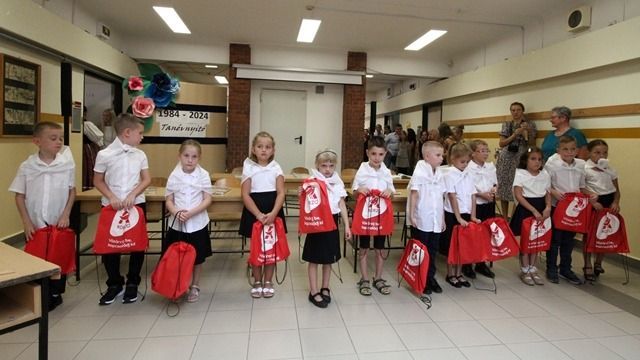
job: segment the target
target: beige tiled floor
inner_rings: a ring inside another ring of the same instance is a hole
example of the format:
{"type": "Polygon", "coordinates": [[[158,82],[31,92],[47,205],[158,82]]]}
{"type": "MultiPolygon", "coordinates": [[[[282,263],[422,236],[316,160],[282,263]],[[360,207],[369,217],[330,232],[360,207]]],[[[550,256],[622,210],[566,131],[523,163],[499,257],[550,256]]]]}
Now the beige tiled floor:
{"type": "MultiPolygon", "coordinates": [[[[277,286],[274,299],[250,299],[245,271],[246,258],[235,254],[216,254],[205,262],[200,302],[193,304],[182,303],[177,317],[166,316],[166,301],[149,290],[143,302],[125,305],[118,302],[106,307],[97,306],[99,296],[95,265],[84,268],[82,281],[76,286],[68,286],[63,305],[50,314],[50,359],[172,359],[431,359],[640,359],[640,318],[565,282],[532,287],[522,284],[516,276],[516,260],[510,259],[496,264],[498,294],[472,289],[455,289],[440,281],[445,293],[433,295],[433,307],[429,310],[403,285],[397,289],[395,269],[401,251],[392,251],[386,263],[384,277],[394,284],[391,295],[384,296],[376,292],[370,298],[359,295],[356,288],[357,275],[352,273],[352,257],[339,261],[343,284],[334,275],[332,279],[333,301],[327,309],[318,309],[309,303],[306,265],[300,262],[295,218],[289,218],[291,256],[284,284],[277,286]]],[[[0,359],[37,359],[37,327],[33,326],[0,336],[0,359]]],[[[640,300],[640,286],[634,273],[630,285],[622,286],[623,273],[616,265],[608,263],[599,284],[582,286],[609,287],[640,300]]],[[[580,254],[576,252],[574,268],[580,268],[580,254]]],[[[149,259],[150,272],[158,257],[152,255],[149,259]]],[[[490,287],[488,280],[480,279],[477,286],[490,287]]],[[[444,266],[442,259],[437,259],[439,268],[444,266]]],[[[227,246],[221,242],[214,242],[214,246],[227,246]]],[[[277,269],[282,276],[284,265],[277,269]]]]}

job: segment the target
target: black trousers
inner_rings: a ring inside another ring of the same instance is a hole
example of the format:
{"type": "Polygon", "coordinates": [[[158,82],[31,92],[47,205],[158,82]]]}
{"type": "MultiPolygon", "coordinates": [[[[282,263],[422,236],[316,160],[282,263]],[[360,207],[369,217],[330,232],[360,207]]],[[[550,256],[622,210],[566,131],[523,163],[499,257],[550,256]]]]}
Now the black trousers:
{"type": "MultiPolygon", "coordinates": [[[[108,254],[106,255],[102,255],[102,259],[107,275],[107,286],[121,286],[125,285],[125,279],[120,273],[120,266],[121,254],[108,254]]],[[[126,282],[127,285],[139,285],[141,281],[141,277],[140,275],[145,256],[144,252],[134,252],[129,254],[129,265],[126,282]]],[[[142,209],[146,215],[146,203],[142,203],[135,205],[142,209]]]]}

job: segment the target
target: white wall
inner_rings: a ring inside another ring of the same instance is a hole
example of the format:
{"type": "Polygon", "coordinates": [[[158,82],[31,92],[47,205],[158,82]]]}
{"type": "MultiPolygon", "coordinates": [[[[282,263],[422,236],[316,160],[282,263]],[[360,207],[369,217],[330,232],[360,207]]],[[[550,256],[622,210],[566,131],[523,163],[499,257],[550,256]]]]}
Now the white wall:
{"type": "Polygon", "coordinates": [[[260,121],[260,96],[262,89],[273,89],[307,91],[307,122],[306,126],[305,167],[310,168],[314,167],[315,156],[317,151],[327,147],[334,149],[338,152],[338,159],[341,159],[342,129],[343,86],[324,84],[324,94],[315,94],[315,88],[316,84],[253,80],[251,86],[250,133],[251,139],[254,134],[261,130],[260,121]]]}

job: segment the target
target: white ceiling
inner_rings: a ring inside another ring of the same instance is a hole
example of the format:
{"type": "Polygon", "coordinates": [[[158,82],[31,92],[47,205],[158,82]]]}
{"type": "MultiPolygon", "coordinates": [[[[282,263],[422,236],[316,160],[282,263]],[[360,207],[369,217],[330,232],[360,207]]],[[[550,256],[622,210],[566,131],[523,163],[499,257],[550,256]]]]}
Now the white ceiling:
{"type": "MultiPolygon", "coordinates": [[[[358,51],[401,59],[446,63],[456,56],[484,46],[510,34],[522,31],[522,26],[538,21],[547,16],[563,13],[585,2],[577,0],[307,0],[77,0],[76,5],[107,25],[125,41],[134,38],[138,41],[173,42],[186,45],[209,46],[226,46],[230,43],[247,43],[252,45],[335,51],[358,51]],[[173,6],[190,29],[192,35],[173,34],[152,9],[154,5],[173,6]],[[314,44],[300,44],[295,41],[302,17],[321,19],[322,23],[314,44]],[[449,30],[445,36],[418,52],[403,51],[404,47],[431,28],[449,30]]],[[[165,67],[171,71],[181,71],[181,79],[199,79],[214,71],[202,69],[201,64],[180,64],[165,63],[165,67]]],[[[374,85],[379,80],[369,79],[368,83],[374,85]]]]}

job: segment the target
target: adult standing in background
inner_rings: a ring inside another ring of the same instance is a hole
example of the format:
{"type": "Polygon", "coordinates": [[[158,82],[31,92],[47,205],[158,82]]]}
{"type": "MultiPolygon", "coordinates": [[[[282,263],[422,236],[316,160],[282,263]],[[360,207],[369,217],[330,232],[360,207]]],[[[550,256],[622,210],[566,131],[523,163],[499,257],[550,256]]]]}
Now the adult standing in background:
{"type": "Polygon", "coordinates": [[[501,211],[504,217],[508,218],[509,202],[514,201],[512,189],[516,168],[522,154],[525,153],[530,145],[535,145],[536,141],[537,131],[535,124],[524,117],[525,106],[519,102],[515,102],[510,105],[510,111],[512,119],[502,124],[499,143],[500,151],[496,162],[496,166],[498,185],[496,196],[500,198],[501,211]]]}
{"type": "Polygon", "coordinates": [[[364,129],[363,138],[364,147],[363,156],[363,162],[368,162],[368,156],[367,154],[368,144],[370,137],[370,132],[368,129],[364,129]]]}
{"type": "Polygon", "coordinates": [[[565,106],[559,106],[552,109],[550,122],[555,131],[550,132],[544,139],[541,147],[545,161],[551,156],[556,153],[557,145],[558,147],[559,138],[565,135],[571,136],[575,139],[578,150],[577,158],[585,160],[588,159],[587,140],[583,133],[579,130],[571,127],[569,123],[571,116],[571,110],[565,106]]]}
{"type": "Polygon", "coordinates": [[[416,132],[411,128],[407,128],[407,140],[409,144],[409,169],[407,174],[410,175],[413,173],[413,170],[418,160],[416,156],[417,148],[417,137],[416,132]]]}
{"type": "Polygon", "coordinates": [[[105,109],[102,114],[102,123],[101,129],[104,135],[103,141],[104,143],[104,147],[106,147],[112,143],[115,139],[116,135],[113,125],[113,121],[115,120],[116,115],[113,109],[105,109]]]}
{"type": "Polygon", "coordinates": [[[440,143],[444,146],[444,155],[442,165],[448,164],[448,156],[450,147],[457,142],[454,135],[452,130],[448,123],[442,122],[438,127],[438,131],[439,139],[440,143]]]}
{"type": "Polygon", "coordinates": [[[422,148],[423,144],[427,142],[429,139],[429,131],[425,129],[421,129],[420,136],[417,142],[414,158],[415,156],[416,160],[416,161],[421,160],[423,160],[422,152],[422,148]]]}
{"type": "Polygon", "coordinates": [[[374,132],[373,136],[384,137],[384,134],[383,129],[381,124],[376,124],[375,130],[375,134],[374,132]]]}
{"type": "Polygon", "coordinates": [[[388,134],[384,138],[387,149],[387,154],[388,154],[385,158],[385,165],[390,169],[395,169],[396,159],[399,150],[400,136],[402,132],[402,125],[398,123],[395,127],[395,131],[388,134]]]}

